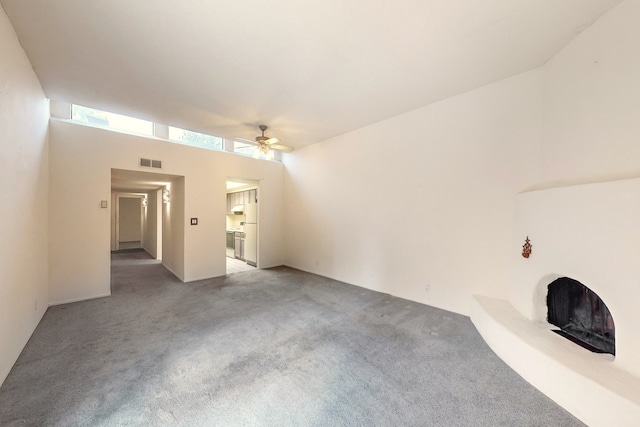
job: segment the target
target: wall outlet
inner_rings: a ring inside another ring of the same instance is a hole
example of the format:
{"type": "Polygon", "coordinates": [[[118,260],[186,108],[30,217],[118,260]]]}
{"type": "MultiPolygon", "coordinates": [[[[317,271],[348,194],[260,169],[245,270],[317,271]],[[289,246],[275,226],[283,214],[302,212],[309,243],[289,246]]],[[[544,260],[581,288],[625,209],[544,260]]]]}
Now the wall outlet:
{"type": "Polygon", "coordinates": [[[428,283],[427,282],[424,286],[425,293],[426,292],[430,292],[430,284],[428,283]]]}

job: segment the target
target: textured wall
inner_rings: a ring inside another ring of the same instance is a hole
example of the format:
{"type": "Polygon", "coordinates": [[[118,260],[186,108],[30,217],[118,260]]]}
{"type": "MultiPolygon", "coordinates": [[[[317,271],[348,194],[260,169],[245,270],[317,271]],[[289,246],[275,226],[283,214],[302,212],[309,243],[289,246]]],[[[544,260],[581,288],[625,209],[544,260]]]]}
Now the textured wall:
{"type": "Polygon", "coordinates": [[[48,153],[47,130],[49,112],[48,105],[39,83],[10,23],[4,12],[0,7],[0,96],[0,200],[0,293],[0,384],[4,379],[47,308],[48,266],[48,153]]]}
{"type": "Polygon", "coordinates": [[[535,183],[539,157],[541,104],[541,71],[535,70],[296,151],[285,157],[285,197],[287,229],[286,242],[288,265],[354,284],[462,313],[468,313],[471,294],[477,293],[506,298],[507,288],[506,269],[515,195],[535,183]]]}
{"type": "Polygon", "coordinates": [[[584,31],[544,67],[544,121],[540,187],[546,187],[564,184],[595,182],[640,176],[640,145],[637,140],[640,133],[640,56],[638,52],[640,5],[639,1],[625,1],[584,31]]]}
{"type": "Polygon", "coordinates": [[[111,169],[140,170],[136,163],[140,157],[164,160],[162,173],[184,177],[183,182],[171,194],[170,228],[165,231],[171,235],[170,244],[163,242],[163,262],[185,281],[224,275],[226,270],[226,223],[226,180],[229,176],[260,180],[261,198],[260,267],[268,267],[282,264],[282,163],[262,161],[226,153],[207,150],[60,121],[53,119],[50,126],[51,198],[57,202],[51,207],[51,256],[51,282],[50,301],[54,303],[95,297],[110,294],[109,268],[110,262],[110,209],[100,209],[100,200],[108,200],[111,193],[111,169]],[[199,217],[199,226],[187,226],[186,221],[192,217],[199,217]]]}

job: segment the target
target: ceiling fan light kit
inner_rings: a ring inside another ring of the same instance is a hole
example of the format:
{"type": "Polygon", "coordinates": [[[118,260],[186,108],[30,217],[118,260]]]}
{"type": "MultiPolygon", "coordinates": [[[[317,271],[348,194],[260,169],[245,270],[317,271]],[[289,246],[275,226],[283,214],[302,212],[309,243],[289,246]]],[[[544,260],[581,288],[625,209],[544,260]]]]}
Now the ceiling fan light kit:
{"type": "Polygon", "coordinates": [[[268,146],[264,145],[262,146],[258,146],[254,152],[253,157],[257,159],[260,157],[260,153],[264,154],[267,160],[272,160],[274,157],[274,152],[268,146]]]}
{"type": "Polygon", "coordinates": [[[291,152],[295,148],[288,146],[276,144],[279,142],[279,138],[271,138],[264,135],[265,131],[269,128],[265,125],[259,125],[262,135],[255,138],[255,144],[258,145],[253,155],[254,158],[258,158],[262,152],[268,160],[272,160],[274,158],[274,154],[273,150],[277,150],[291,152]]]}

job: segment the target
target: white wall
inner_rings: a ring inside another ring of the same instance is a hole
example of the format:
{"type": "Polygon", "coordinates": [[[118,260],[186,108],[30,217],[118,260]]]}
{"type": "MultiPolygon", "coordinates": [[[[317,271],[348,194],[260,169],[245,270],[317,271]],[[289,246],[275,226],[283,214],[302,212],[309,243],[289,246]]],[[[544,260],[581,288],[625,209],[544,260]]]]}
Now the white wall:
{"type": "MultiPolygon", "coordinates": [[[[145,193],[139,192],[135,193],[112,191],[111,196],[110,203],[112,207],[110,210],[111,223],[110,227],[111,239],[111,251],[118,250],[117,240],[124,241],[122,237],[118,235],[120,231],[118,228],[118,216],[116,215],[121,198],[131,198],[142,199],[145,193]]],[[[157,234],[154,230],[151,236],[148,235],[149,231],[149,227],[147,221],[147,211],[142,205],[142,200],[140,200],[140,204],[139,221],[141,225],[139,232],[142,247],[150,253],[148,248],[146,247],[152,244],[156,238],[155,234],[157,234]]],[[[121,249],[128,249],[127,244],[118,248],[121,249]]]]}
{"type": "Polygon", "coordinates": [[[129,195],[116,193],[116,203],[112,212],[117,211],[116,216],[117,220],[116,225],[112,230],[112,234],[116,234],[117,239],[119,242],[118,249],[127,249],[132,248],[139,244],[138,248],[143,246],[144,230],[144,213],[142,205],[142,198],[138,195],[129,195]]]}
{"type": "Polygon", "coordinates": [[[507,299],[509,237],[516,194],[529,189],[640,176],[640,144],[636,143],[640,130],[640,57],[638,53],[640,2],[626,0],[586,30],[543,67],[285,155],[285,200],[287,208],[287,265],[466,314],[471,293],[507,299]]]}
{"type": "Polygon", "coordinates": [[[640,217],[640,179],[624,180],[543,190],[521,194],[518,199],[511,265],[512,269],[509,301],[522,314],[531,320],[545,322],[547,314],[546,304],[547,286],[559,277],[568,277],[577,280],[595,292],[604,302],[612,314],[615,323],[616,345],[615,365],[640,377],[640,313],[637,308],[640,297],[640,229],[637,222],[640,217]],[[526,235],[530,236],[534,249],[529,259],[525,259],[518,253],[526,235]]]}
{"type": "Polygon", "coordinates": [[[636,179],[612,180],[640,176],[640,143],[640,52],[637,46],[640,39],[640,1],[625,1],[604,16],[574,40],[543,68],[545,84],[541,176],[538,187],[548,187],[560,184],[595,183],[526,193],[518,197],[513,247],[521,244],[525,234],[530,234],[535,252],[528,261],[516,255],[510,264],[513,271],[509,302],[531,320],[545,321],[545,304],[546,286],[557,276],[568,276],[580,281],[599,295],[611,311],[616,323],[616,366],[640,377],[640,334],[640,316],[636,307],[640,296],[637,246],[640,235],[638,230],[640,181],[636,179]]]}
{"type": "Polygon", "coordinates": [[[640,37],[640,1],[627,0],[617,6],[576,38],[544,67],[544,131],[540,187],[547,187],[555,185],[594,182],[640,176],[640,145],[637,140],[640,133],[640,56],[638,48],[640,37]]]}
{"type": "Polygon", "coordinates": [[[637,362],[640,357],[640,317],[637,313],[636,303],[640,298],[637,243],[639,235],[637,224],[640,213],[637,197],[640,187],[638,179],[611,181],[616,179],[640,176],[640,143],[640,52],[637,47],[640,36],[640,1],[625,1],[605,15],[564,48],[542,69],[545,83],[541,175],[538,187],[548,187],[560,184],[597,183],[523,194],[519,197],[513,246],[524,238],[523,234],[529,234],[538,253],[528,263],[516,257],[509,265],[514,269],[510,302],[524,315],[535,320],[544,320],[545,313],[540,294],[546,292],[546,281],[555,275],[568,276],[580,281],[598,294],[610,309],[616,322],[617,347],[616,366],[640,376],[640,368],[637,362]]]}
{"type": "Polygon", "coordinates": [[[109,204],[110,218],[111,219],[110,232],[111,237],[110,242],[111,242],[110,247],[111,251],[114,251],[118,249],[117,242],[117,235],[116,231],[117,227],[117,217],[116,215],[118,199],[118,192],[112,191],[110,200],[109,204]]]}
{"type": "Polygon", "coordinates": [[[282,164],[176,144],[152,138],[139,137],[52,119],[50,125],[50,161],[51,199],[57,201],[51,205],[51,279],[50,302],[55,303],[96,297],[110,294],[110,230],[109,209],[100,209],[99,200],[109,200],[111,181],[111,169],[140,170],[137,164],[140,157],[163,160],[163,173],[185,177],[183,193],[172,188],[171,201],[172,215],[179,210],[178,225],[172,224],[171,233],[181,233],[175,227],[182,228],[183,237],[169,247],[163,246],[163,262],[169,254],[180,259],[170,260],[174,269],[183,270],[183,280],[188,281],[224,275],[226,270],[225,248],[226,176],[241,176],[260,181],[262,210],[260,220],[264,226],[260,235],[262,249],[260,263],[264,268],[283,264],[282,247],[282,164]],[[199,217],[199,226],[190,226],[185,223],[192,217],[199,217]],[[184,203],[184,209],[176,208],[179,203],[184,203]]]}
{"type": "MultiPolygon", "coordinates": [[[[640,194],[640,143],[640,52],[637,47],[640,36],[640,2],[627,0],[621,3],[583,32],[542,68],[544,84],[540,178],[535,186],[544,190],[525,193],[518,196],[509,268],[512,270],[508,306],[521,317],[519,323],[541,332],[537,335],[515,334],[513,340],[503,339],[514,327],[510,321],[490,330],[474,320],[492,348],[516,371],[589,425],[637,425],[640,406],[638,395],[640,376],[640,315],[636,306],[640,296],[638,281],[640,194]],[[616,326],[616,357],[590,353],[552,334],[546,321],[546,296],[548,284],[562,275],[576,279],[599,295],[611,311],[616,326]],[[526,234],[530,236],[534,249],[528,260],[519,255],[526,234]],[[560,185],[591,183],[554,188],[560,185]]],[[[499,318],[499,309],[487,317],[499,318]]]]}
{"type": "Polygon", "coordinates": [[[184,203],[185,181],[184,177],[180,177],[165,187],[170,192],[169,203],[163,203],[163,235],[162,235],[164,251],[162,261],[163,265],[177,276],[185,282],[184,237],[185,235],[184,210],[184,203]]]}
{"type": "Polygon", "coordinates": [[[0,183],[0,256],[0,384],[3,382],[45,311],[48,300],[48,144],[47,140],[48,104],[39,83],[10,23],[3,10],[0,6],[0,183]]]}
{"type": "Polygon", "coordinates": [[[288,265],[365,287],[462,313],[468,313],[471,295],[476,293],[507,298],[507,263],[515,195],[534,184],[539,163],[542,76],[539,69],[517,76],[296,151],[285,156],[286,249],[288,265]]]}
{"type": "Polygon", "coordinates": [[[141,203],[140,215],[141,219],[141,246],[143,249],[148,246],[148,242],[149,236],[147,235],[148,227],[149,229],[147,218],[147,208],[144,204],[145,197],[143,196],[140,201],[141,203]]]}
{"type": "Polygon", "coordinates": [[[158,238],[158,208],[157,191],[149,191],[147,194],[147,207],[143,208],[145,220],[144,241],[144,249],[153,257],[157,259],[158,257],[158,244],[157,246],[158,238]]]}

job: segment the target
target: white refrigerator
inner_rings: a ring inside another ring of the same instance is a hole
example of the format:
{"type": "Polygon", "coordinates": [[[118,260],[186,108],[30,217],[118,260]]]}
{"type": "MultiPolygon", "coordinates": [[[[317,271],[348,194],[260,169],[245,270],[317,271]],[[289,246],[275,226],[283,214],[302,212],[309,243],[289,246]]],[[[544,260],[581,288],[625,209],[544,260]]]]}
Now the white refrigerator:
{"type": "Polygon", "coordinates": [[[257,212],[258,206],[257,202],[252,204],[245,204],[244,209],[245,218],[244,231],[245,235],[244,250],[244,256],[247,264],[256,267],[257,265],[257,212]]]}

